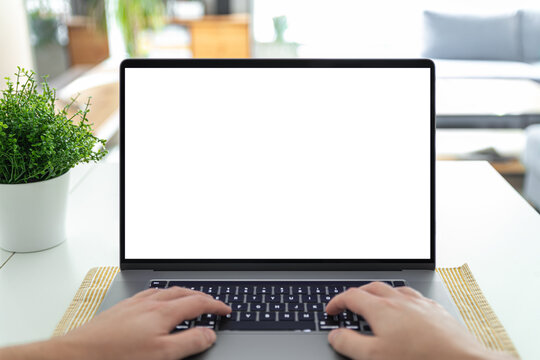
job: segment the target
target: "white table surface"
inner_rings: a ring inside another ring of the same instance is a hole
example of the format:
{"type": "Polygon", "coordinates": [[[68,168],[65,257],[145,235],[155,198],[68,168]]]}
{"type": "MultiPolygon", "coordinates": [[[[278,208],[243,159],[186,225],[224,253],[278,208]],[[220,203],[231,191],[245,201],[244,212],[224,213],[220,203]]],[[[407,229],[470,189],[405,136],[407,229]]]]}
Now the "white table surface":
{"type": "Polygon", "coordinates": [[[0,269],[9,258],[13,253],[6,251],[2,249],[0,249],[0,269]]]}
{"type": "MultiPolygon", "coordinates": [[[[437,267],[459,266],[467,262],[493,308],[508,331],[523,359],[540,359],[540,349],[536,344],[540,319],[540,238],[540,217],[487,162],[450,162],[446,161],[437,163],[437,267]]],[[[0,270],[0,345],[4,345],[31,341],[49,337],[66,309],[88,270],[93,266],[118,265],[118,165],[103,163],[92,168],[72,190],[69,201],[68,240],[55,248],[42,252],[27,254],[16,253],[0,270]]]]}

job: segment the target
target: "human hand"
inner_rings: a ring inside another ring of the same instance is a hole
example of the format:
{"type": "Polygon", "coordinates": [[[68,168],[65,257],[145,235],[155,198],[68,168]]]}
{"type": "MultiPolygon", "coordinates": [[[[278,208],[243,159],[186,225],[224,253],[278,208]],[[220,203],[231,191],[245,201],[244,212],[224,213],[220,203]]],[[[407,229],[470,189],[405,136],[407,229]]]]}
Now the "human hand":
{"type": "Polygon", "coordinates": [[[66,353],[71,354],[71,358],[83,359],[120,360],[124,359],[137,360],[157,359],[166,360],[183,358],[203,351],[210,347],[216,340],[216,335],[213,330],[205,328],[193,328],[178,333],[170,334],[171,330],[178,324],[185,320],[193,319],[202,314],[211,313],[221,315],[225,315],[231,312],[230,308],[222,302],[215,300],[210,296],[200,292],[178,287],[174,287],[166,290],[158,289],[149,289],[141,292],[121,302],[97,316],[93,320],[62,337],[54,339],[59,342],[58,346],[66,353]]]}
{"type": "Polygon", "coordinates": [[[371,326],[374,336],[364,335],[352,330],[342,328],[331,331],[328,337],[331,346],[338,352],[353,359],[385,360],[390,359],[414,360],[431,359],[445,360],[488,359],[514,359],[510,355],[485,349],[477,340],[441,306],[432,300],[424,297],[418,292],[408,287],[393,288],[383,283],[376,282],[357,288],[353,288],[333,298],[328,304],[326,310],[329,315],[335,315],[347,309],[363,316],[371,326]]]}

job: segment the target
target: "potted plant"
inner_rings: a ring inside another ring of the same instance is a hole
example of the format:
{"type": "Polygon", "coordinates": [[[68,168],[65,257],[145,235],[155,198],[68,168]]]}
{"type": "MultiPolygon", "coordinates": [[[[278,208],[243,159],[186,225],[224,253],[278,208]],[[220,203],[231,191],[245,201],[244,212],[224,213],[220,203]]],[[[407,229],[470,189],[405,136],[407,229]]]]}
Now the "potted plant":
{"type": "Polygon", "coordinates": [[[77,111],[74,116],[68,117],[68,110],[73,102],[62,109],[56,109],[56,90],[49,87],[45,77],[39,89],[34,72],[19,68],[14,82],[7,78],[7,88],[1,91],[0,104],[0,246],[8,251],[21,252],[38,251],[52,247],[65,240],[65,222],[70,169],[82,162],[98,161],[106,155],[105,141],[94,136],[91,125],[87,119],[90,102],[89,98],[84,109],[77,111]]]}

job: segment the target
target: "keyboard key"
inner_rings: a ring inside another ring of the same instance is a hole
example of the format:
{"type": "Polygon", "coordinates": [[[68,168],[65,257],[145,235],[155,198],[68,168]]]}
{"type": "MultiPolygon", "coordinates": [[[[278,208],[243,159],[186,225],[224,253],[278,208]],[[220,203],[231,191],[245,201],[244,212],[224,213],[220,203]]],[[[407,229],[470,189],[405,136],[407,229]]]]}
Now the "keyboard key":
{"type": "Polygon", "coordinates": [[[241,286],[239,289],[239,294],[253,294],[254,291],[253,286],[241,286]]]}
{"type": "Polygon", "coordinates": [[[373,281],[358,281],[350,284],[346,284],[345,286],[345,290],[349,289],[350,288],[357,288],[368,284],[372,282],[373,281]]]}
{"type": "Polygon", "coordinates": [[[293,313],[283,312],[281,314],[280,312],[278,316],[279,320],[280,321],[294,321],[295,319],[294,315],[293,313]]]}
{"type": "Polygon", "coordinates": [[[246,303],[231,303],[230,305],[232,310],[237,311],[246,311],[248,307],[248,304],[246,303]]]}
{"type": "Polygon", "coordinates": [[[339,323],[331,322],[323,320],[319,322],[319,329],[322,330],[330,330],[339,328],[339,323]]]}
{"type": "Polygon", "coordinates": [[[277,303],[271,303],[269,307],[269,310],[272,311],[281,311],[285,310],[285,304],[277,303]]]}
{"type": "Polygon", "coordinates": [[[321,312],[317,314],[319,315],[318,316],[319,320],[328,320],[339,321],[339,317],[336,315],[332,315],[334,316],[329,315],[325,312],[321,312]]]}
{"type": "Polygon", "coordinates": [[[370,326],[366,324],[367,325],[363,325],[362,327],[362,331],[364,332],[368,332],[370,333],[372,332],[371,330],[371,326],[370,326]]]}
{"type": "Polygon", "coordinates": [[[289,287],[287,286],[276,286],[275,290],[275,294],[289,294],[289,287]]]}
{"type": "Polygon", "coordinates": [[[217,294],[218,287],[210,285],[211,286],[202,286],[202,287],[201,291],[207,294],[214,295],[212,294],[217,294]]]}
{"type": "Polygon", "coordinates": [[[251,311],[266,311],[266,304],[260,303],[252,303],[251,306],[251,311]]]}
{"type": "Polygon", "coordinates": [[[323,309],[323,305],[319,303],[315,303],[317,304],[307,304],[307,311],[322,311],[323,309]]]}
{"type": "Polygon", "coordinates": [[[270,294],[271,292],[271,287],[269,286],[257,286],[256,293],[259,294],[270,294]]]}
{"type": "Polygon", "coordinates": [[[262,295],[247,295],[246,298],[246,302],[254,302],[261,303],[262,301],[262,295]]]}
{"type": "Polygon", "coordinates": [[[266,302],[271,303],[280,303],[281,301],[281,296],[279,295],[266,295],[265,298],[266,302]]]}
{"type": "Polygon", "coordinates": [[[401,287],[406,286],[404,281],[394,281],[394,287],[401,287]]]}
{"type": "Polygon", "coordinates": [[[204,314],[200,316],[201,321],[202,320],[206,320],[210,321],[211,320],[215,320],[217,319],[217,315],[213,314],[204,314]]]}
{"type": "Polygon", "coordinates": [[[300,302],[300,296],[298,295],[284,295],[284,302],[292,303],[296,303],[300,302]]]}
{"type": "Polygon", "coordinates": [[[190,328],[190,321],[187,320],[180,323],[181,324],[176,325],[172,332],[176,332],[188,329],[190,328]]]}
{"type": "Polygon", "coordinates": [[[286,330],[315,331],[315,322],[311,321],[278,321],[280,322],[272,321],[255,322],[249,321],[244,322],[229,322],[221,324],[219,328],[221,330],[286,330]]]}
{"type": "Polygon", "coordinates": [[[321,298],[321,302],[324,303],[328,303],[334,296],[335,295],[322,295],[321,298]]]}
{"type": "Polygon", "coordinates": [[[194,326],[195,327],[202,327],[214,329],[216,325],[216,322],[212,320],[210,321],[204,320],[206,321],[195,321],[194,326]]]}
{"type": "Polygon", "coordinates": [[[289,303],[288,306],[288,310],[291,311],[304,311],[304,304],[294,303],[289,303]]]}
{"type": "Polygon", "coordinates": [[[150,286],[150,288],[165,288],[167,284],[167,281],[151,281],[150,286]]]}
{"type": "Polygon", "coordinates": [[[304,303],[316,303],[318,302],[317,297],[316,295],[302,295],[302,299],[304,303]]]}
{"type": "Polygon", "coordinates": [[[298,314],[298,320],[301,321],[313,320],[314,318],[313,313],[305,312],[303,312],[298,314]]]}
{"type": "Polygon", "coordinates": [[[272,312],[263,312],[265,313],[260,313],[259,320],[260,321],[275,321],[276,319],[276,313],[272,312]]]}
{"type": "Polygon", "coordinates": [[[232,303],[233,302],[244,302],[244,295],[229,295],[229,297],[228,301],[232,303]]]}
{"type": "Polygon", "coordinates": [[[342,323],[344,323],[344,327],[350,329],[355,330],[359,330],[360,326],[358,322],[356,321],[348,320],[346,320],[342,323]]]}
{"type": "Polygon", "coordinates": [[[338,315],[340,320],[350,320],[354,319],[354,317],[352,313],[348,311],[344,311],[346,312],[343,312],[338,315]]]}
{"type": "Polygon", "coordinates": [[[307,286],[293,286],[292,289],[292,294],[306,294],[308,293],[308,289],[307,286]]]}
{"type": "Polygon", "coordinates": [[[255,321],[256,317],[256,314],[251,312],[244,312],[240,314],[240,321],[255,321]]]}
{"type": "Polygon", "coordinates": [[[235,292],[235,287],[233,286],[223,286],[221,289],[221,293],[224,294],[234,294],[235,292]]]}
{"type": "Polygon", "coordinates": [[[225,302],[225,299],[226,295],[215,295],[213,296],[215,300],[219,300],[220,301],[225,302]]]}
{"type": "Polygon", "coordinates": [[[238,312],[233,311],[233,312],[230,313],[226,315],[221,317],[221,321],[237,321],[238,319],[238,312]]]}
{"type": "Polygon", "coordinates": [[[326,294],[326,287],[324,286],[312,286],[311,289],[312,294],[326,294]]]}
{"type": "Polygon", "coordinates": [[[336,295],[344,291],[343,286],[329,286],[328,288],[329,294],[333,294],[336,295]]]}
{"type": "Polygon", "coordinates": [[[176,325],[173,330],[172,332],[174,333],[180,331],[186,330],[189,329],[189,323],[188,325],[180,324],[181,325],[176,325]]]}

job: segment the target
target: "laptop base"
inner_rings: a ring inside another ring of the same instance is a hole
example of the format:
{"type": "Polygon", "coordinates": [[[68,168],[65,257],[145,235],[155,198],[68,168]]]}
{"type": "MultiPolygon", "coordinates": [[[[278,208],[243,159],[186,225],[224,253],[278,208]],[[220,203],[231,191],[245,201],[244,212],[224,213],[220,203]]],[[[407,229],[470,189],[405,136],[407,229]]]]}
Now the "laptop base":
{"type": "MultiPolygon", "coordinates": [[[[150,280],[157,278],[161,279],[214,281],[233,280],[297,281],[306,280],[310,281],[327,280],[337,281],[343,280],[384,279],[404,279],[408,285],[441,304],[455,318],[462,321],[457,309],[444,285],[436,272],[427,270],[381,271],[334,271],[324,272],[320,271],[276,272],[267,271],[249,272],[250,277],[246,279],[247,272],[181,271],[124,270],[117,274],[97,313],[109,308],[118,302],[137,293],[149,287],[150,280]]],[[[194,358],[207,360],[220,359],[277,359],[297,359],[301,358],[318,359],[340,359],[344,358],[334,352],[327,342],[327,332],[258,331],[217,331],[218,339],[213,347],[194,358]]]]}

